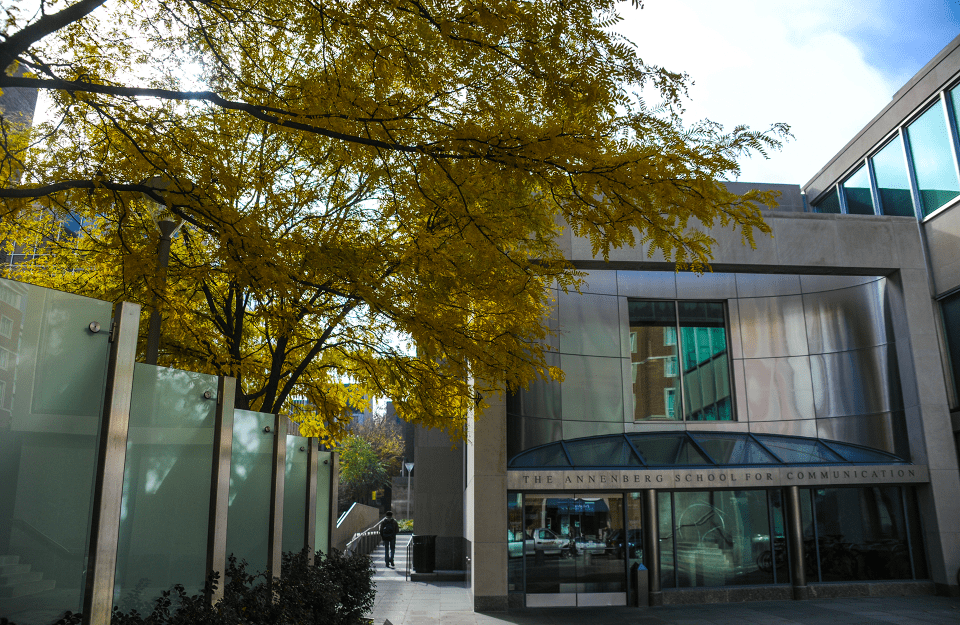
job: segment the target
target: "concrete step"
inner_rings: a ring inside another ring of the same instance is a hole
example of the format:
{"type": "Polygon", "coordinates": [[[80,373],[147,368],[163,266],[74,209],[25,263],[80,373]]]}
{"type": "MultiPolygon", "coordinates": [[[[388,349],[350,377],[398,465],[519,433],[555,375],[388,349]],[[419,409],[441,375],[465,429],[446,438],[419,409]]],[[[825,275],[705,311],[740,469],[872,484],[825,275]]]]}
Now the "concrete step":
{"type": "Polygon", "coordinates": [[[0,597],[5,598],[13,598],[26,596],[51,590],[55,588],[56,580],[40,580],[7,586],[0,587],[0,597]]]}
{"type": "Polygon", "coordinates": [[[28,564],[5,564],[0,566],[0,576],[16,574],[29,572],[32,566],[28,564]]]}
{"type": "Polygon", "coordinates": [[[20,557],[16,555],[0,555],[0,565],[18,564],[20,557]]]}

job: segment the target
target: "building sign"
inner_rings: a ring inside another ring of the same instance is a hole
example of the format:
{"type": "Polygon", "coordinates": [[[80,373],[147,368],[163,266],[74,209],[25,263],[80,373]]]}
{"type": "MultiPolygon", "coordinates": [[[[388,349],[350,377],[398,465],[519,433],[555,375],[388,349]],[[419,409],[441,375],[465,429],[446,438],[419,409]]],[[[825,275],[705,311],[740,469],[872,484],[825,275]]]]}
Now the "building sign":
{"type": "Polygon", "coordinates": [[[885,485],[929,482],[929,471],[925,465],[847,465],[843,466],[788,466],[741,468],[708,468],[673,470],[668,469],[606,470],[508,470],[508,490],[559,490],[582,489],[594,490],[681,489],[719,489],[728,488],[741,489],[792,486],[885,485]]]}

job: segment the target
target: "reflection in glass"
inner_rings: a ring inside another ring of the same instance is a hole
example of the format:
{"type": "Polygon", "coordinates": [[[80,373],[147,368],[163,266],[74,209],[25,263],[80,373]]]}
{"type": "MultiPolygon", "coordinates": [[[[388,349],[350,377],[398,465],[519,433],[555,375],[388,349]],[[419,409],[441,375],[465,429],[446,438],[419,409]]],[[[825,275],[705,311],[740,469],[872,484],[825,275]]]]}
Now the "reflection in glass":
{"type": "Polygon", "coordinates": [[[907,171],[904,153],[900,136],[898,135],[870,159],[876,181],[880,203],[880,212],[885,215],[900,216],[915,216],[911,194],[909,178],[907,171]]]}
{"type": "Polygon", "coordinates": [[[108,332],[90,333],[86,327],[94,319],[109,328],[112,306],[108,303],[0,278],[0,319],[4,319],[0,333],[0,562],[8,566],[0,580],[0,616],[22,625],[47,625],[68,610],[81,611],[85,561],[87,554],[99,429],[109,349],[108,332]]]}
{"type": "Polygon", "coordinates": [[[508,498],[508,506],[507,510],[508,516],[508,593],[524,592],[523,577],[523,554],[525,535],[523,524],[522,497],[521,493],[509,493],[508,498]]]}
{"type": "Polygon", "coordinates": [[[270,497],[272,467],[272,449],[273,435],[264,431],[265,427],[273,427],[274,415],[243,410],[234,410],[234,417],[227,533],[227,552],[248,563],[248,571],[265,571],[268,564],[267,539],[269,532],[270,497]]]}
{"type": "Polygon", "coordinates": [[[853,214],[870,215],[874,214],[874,210],[870,186],[869,174],[866,167],[860,166],[855,172],[842,183],[841,187],[846,203],[848,214],[853,214]]]}
{"type": "Polygon", "coordinates": [[[919,188],[922,215],[927,216],[944,204],[960,194],[960,190],[951,150],[951,141],[942,107],[938,101],[906,128],[917,184],[919,188]]]}
{"type": "Polygon", "coordinates": [[[673,505],[673,492],[657,492],[658,506],[658,538],[660,549],[661,588],[676,588],[675,543],[673,529],[674,524],[673,505]]]}
{"type": "Polygon", "coordinates": [[[870,488],[841,488],[819,489],[815,490],[818,547],[822,582],[844,581],[910,579],[912,575],[900,487],[874,487],[870,488]]]}
{"type": "Polygon", "coordinates": [[[204,392],[217,389],[217,377],[136,363],[135,367],[122,498],[114,602],[127,611],[140,600],[150,601],[175,584],[183,584],[189,594],[201,591],[205,580],[207,537],[213,452],[215,399],[205,399],[204,392]]]}
{"type": "Polygon", "coordinates": [[[841,207],[836,188],[831,188],[829,192],[816,204],[813,207],[815,212],[822,213],[837,214],[841,214],[841,207]]]}
{"type": "Polygon", "coordinates": [[[770,548],[769,522],[766,492],[761,490],[747,491],[720,491],[678,492],[674,494],[676,508],[677,576],[679,587],[702,587],[773,583],[773,571],[763,556],[770,548]]]}
{"type": "Polygon", "coordinates": [[[808,583],[820,581],[819,558],[817,550],[816,530],[813,511],[813,490],[800,488],[799,491],[800,503],[801,525],[804,547],[804,560],[806,567],[805,571],[808,583]]]}
{"type": "Polygon", "coordinates": [[[644,564],[642,532],[642,504],[639,491],[626,494],[626,525],[625,540],[615,532],[610,541],[614,548],[613,556],[617,559],[625,559],[629,576],[627,605],[636,605],[637,575],[640,566],[644,564]]]}
{"type": "Polygon", "coordinates": [[[635,401],[635,420],[679,420],[679,390],[680,382],[678,366],[676,306],[674,302],[652,301],[629,301],[630,322],[631,376],[635,401]]]}
{"type": "Polygon", "coordinates": [[[681,335],[684,399],[684,415],[687,420],[731,420],[732,416],[726,329],[723,303],[716,302],[692,302],[678,301],[680,331],[681,335]]]}
{"type": "MultiPolygon", "coordinates": [[[[523,502],[523,556],[525,563],[527,594],[554,594],[569,595],[569,605],[576,605],[575,594],[624,593],[620,601],[625,601],[626,585],[626,570],[623,555],[626,551],[624,540],[624,505],[622,496],[593,494],[588,496],[563,493],[548,496],[526,495],[523,502]]],[[[520,542],[514,525],[510,531],[508,546],[520,542]]]]}

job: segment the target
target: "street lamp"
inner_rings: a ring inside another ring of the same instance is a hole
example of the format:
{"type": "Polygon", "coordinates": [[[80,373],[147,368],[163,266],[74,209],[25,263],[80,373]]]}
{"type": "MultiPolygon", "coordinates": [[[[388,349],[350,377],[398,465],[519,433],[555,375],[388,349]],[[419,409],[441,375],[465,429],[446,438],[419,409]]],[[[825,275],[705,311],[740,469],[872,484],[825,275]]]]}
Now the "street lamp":
{"type": "Polygon", "coordinates": [[[407,511],[406,518],[409,519],[411,518],[411,506],[412,500],[411,479],[411,473],[414,467],[414,463],[404,463],[407,470],[408,484],[406,507],[407,507],[407,511]]]}
{"type": "MultiPolygon", "coordinates": [[[[150,216],[160,233],[160,237],[157,253],[157,274],[160,279],[160,288],[165,290],[167,269],[169,262],[169,256],[172,238],[178,231],[184,223],[182,219],[174,220],[166,216],[162,219],[158,220],[160,213],[167,208],[166,204],[160,204],[156,202],[148,195],[144,194],[148,204],[150,216]]],[[[152,295],[152,306],[149,323],[148,337],[145,362],[156,366],[158,357],[162,317],[159,310],[159,298],[156,292],[152,295]]],[[[145,185],[161,191],[169,187],[171,179],[161,176],[156,176],[144,182],[145,185]]]]}

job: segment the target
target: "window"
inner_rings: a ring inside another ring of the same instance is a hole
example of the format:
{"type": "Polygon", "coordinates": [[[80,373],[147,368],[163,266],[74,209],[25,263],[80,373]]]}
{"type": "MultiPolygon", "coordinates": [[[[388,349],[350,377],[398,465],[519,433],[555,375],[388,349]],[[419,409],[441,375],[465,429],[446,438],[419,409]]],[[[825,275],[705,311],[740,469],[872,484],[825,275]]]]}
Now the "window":
{"type": "Polygon", "coordinates": [[[846,203],[847,213],[852,214],[870,215],[874,214],[869,175],[867,168],[861,165],[855,172],[842,183],[841,187],[846,203]]]}
{"type": "Polygon", "coordinates": [[[20,302],[20,295],[8,286],[0,286],[0,300],[15,308],[19,308],[20,302]]]}
{"type": "Polygon", "coordinates": [[[629,305],[630,319],[632,372],[635,420],[733,420],[729,369],[728,348],[724,304],[719,302],[676,301],[631,301],[629,305]]]}
{"type": "Polygon", "coordinates": [[[951,140],[942,106],[937,102],[906,128],[913,166],[920,197],[922,216],[926,217],[940,207],[960,194],[960,190],[951,149],[951,140]]]}
{"type": "Polygon", "coordinates": [[[815,212],[822,213],[838,214],[841,213],[841,208],[839,199],[836,188],[831,188],[830,191],[823,196],[814,207],[815,212]]]}
{"type": "Polygon", "coordinates": [[[4,348],[0,347],[0,369],[7,370],[11,368],[15,363],[15,359],[12,352],[4,348]]]}
{"type": "Polygon", "coordinates": [[[0,319],[0,335],[7,338],[11,338],[13,333],[13,320],[10,318],[3,315],[0,319]]]}
{"type": "Polygon", "coordinates": [[[880,206],[880,212],[885,215],[900,216],[915,216],[910,189],[910,185],[902,143],[899,134],[870,159],[876,181],[880,206]]]}

